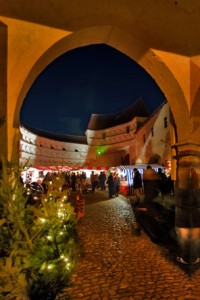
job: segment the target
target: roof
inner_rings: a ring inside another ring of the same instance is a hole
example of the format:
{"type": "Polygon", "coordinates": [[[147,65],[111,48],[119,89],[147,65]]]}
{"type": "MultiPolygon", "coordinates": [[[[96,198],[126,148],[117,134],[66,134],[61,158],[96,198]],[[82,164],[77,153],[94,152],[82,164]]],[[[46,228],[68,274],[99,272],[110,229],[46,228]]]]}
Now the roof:
{"type": "Polygon", "coordinates": [[[126,123],[130,121],[135,117],[149,117],[150,115],[149,111],[148,110],[142,97],[140,97],[132,104],[120,112],[111,114],[92,114],[88,125],[87,129],[92,130],[100,130],[119,125],[126,123]]]}
{"type": "Polygon", "coordinates": [[[137,128],[136,133],[147,123],[148,123],[151,118],[159,111],[160,111],[165,104],[169,102],[165,99],[153,112],[144,122],[138,124],[137,128]]]}

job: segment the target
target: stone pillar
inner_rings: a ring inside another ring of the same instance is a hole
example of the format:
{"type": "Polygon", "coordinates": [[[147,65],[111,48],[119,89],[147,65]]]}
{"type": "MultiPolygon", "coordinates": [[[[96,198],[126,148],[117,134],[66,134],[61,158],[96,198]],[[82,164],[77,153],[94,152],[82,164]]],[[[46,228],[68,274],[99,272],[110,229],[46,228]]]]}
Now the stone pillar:
{"type": "Polygon", "coordinates": [[[7,129],[7,109],[8,111],[7,102],[7,29],[6,25],[1,22],[0,23],[0,162],[2,157],[2,156],[6,158],[7,158],[7,146],[8,142],[7,129]]]}
{"type": "Polygon", "coordinates": [[[175,223],[177,235],[180,247],[181,257],[183,261],[189,264],[192,264],[198,261],[200,256],[200,146],[195,144],[185,144],[178,146],[177,161],[177,180],[175,190],[175,223]]]}

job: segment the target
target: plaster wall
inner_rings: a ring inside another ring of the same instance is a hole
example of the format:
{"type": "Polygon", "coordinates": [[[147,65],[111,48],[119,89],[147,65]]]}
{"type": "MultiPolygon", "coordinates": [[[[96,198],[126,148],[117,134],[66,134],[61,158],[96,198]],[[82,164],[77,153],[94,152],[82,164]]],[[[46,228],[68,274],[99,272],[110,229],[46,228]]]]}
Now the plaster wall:
{"type": "Polygon", "coordinates": [[[157,111],[140,127],[136,133],[136,137],[133,149],[130,157],[131,161],[138,163],[143,163],[147,164],[150,163],[154,163],[162,165],[165,165],[165,161],[171,161],[170,126],[170,115],[169,106],[167,102],[157,111]]]}

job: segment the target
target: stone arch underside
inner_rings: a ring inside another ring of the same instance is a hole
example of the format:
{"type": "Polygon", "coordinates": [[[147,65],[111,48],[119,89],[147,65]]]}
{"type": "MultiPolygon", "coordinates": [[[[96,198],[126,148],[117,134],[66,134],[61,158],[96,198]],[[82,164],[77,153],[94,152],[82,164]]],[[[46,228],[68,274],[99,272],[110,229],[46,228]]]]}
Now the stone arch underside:
{"type": "Polygon", "coordinates": [[[116,27],[110,26],[102,26],[100,27],[92,27],[78,31],[63,38],[58,41],[45,51],[43,55],[36,61],[26,77],[19,91],[19,95],[17,99],[13,123],[13,127],[18,128],[19,124],[19,117],[21,106],[28,91],[36,78],[45,68],[45,67],[55,59],[66,52],[76,48],[93,44],[101,44],[103,43],[116,49],[131,58],[147,71],[156,82],[165,95],[173,114],[178,130],[181,123],[181,133],[183,130],[182,117],[186,120],[188,119],[188,109],[183,92],[175,76],[154,50],[148,48],[137,39],[116,27]]]}
{"type": "Polygon", "coordinates": [[[191,117],[199,117],[200,115],[200,87],[199,87],[195,95],[193,104],[191,108],[191,117]]]}

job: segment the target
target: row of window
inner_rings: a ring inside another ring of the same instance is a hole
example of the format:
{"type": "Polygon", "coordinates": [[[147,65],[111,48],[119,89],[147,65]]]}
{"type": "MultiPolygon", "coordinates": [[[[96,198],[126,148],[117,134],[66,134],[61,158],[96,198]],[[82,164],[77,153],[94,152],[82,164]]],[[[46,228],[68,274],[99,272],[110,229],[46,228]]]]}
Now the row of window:
{"type": "MultiPolygon", "coordinates": [[[[167,128],[168,126],[168,122],[167,117],[164,117],[164,128],[167,128]]],[[[151,135],[153,138],[154,134],[154,129],[152,126],[151,131],[151,135]]],[[[146,138],[144,133],[143,138],[143,142],[145,143],[146,142],[146,138]]]]}
{"type": "MultiPolygon", "coordinates": [[[[167,117],[164,117],[164,128],[167,128],[168,126],[168,124],[167,117]]],[[[126,133],[130,133],[130,126],[127,126],[126,129],[126,133]]],[[[151,131],[151,135],[153,138],[154,134],[154,129],[152,126],[151,131]]],[[[103,139],[107,138],[106,137],[106,133],[103,133],[103,139]]],[[[143,141],[145,142],[145,134],[143,137],[143,141]]]]}
{"type": "MultiPolygon", "coordinates": [[[[130,126],[127,126],[126,129],[126,133],[130,133],[130,126]]],[[[106,133],[103,133],[103,139],[107,138],[106,137],[106,133]]]]}

